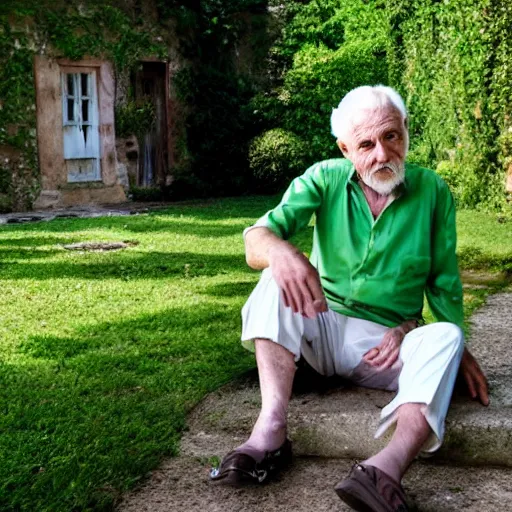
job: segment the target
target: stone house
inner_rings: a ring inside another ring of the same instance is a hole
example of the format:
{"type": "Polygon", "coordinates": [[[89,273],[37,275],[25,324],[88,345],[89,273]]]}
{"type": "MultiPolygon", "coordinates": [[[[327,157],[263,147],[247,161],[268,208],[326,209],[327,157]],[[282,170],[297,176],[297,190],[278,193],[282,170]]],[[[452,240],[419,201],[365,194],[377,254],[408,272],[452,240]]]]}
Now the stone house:
{"type": "Polygon", "coordinates": [[[34,66],[37,113],[37,142],[41,180],[41,190],[34,204],[34,208],[43,208],[94,203],[119,203],[127,200],[126,193],[130,185],[150,187],[168,183],[170,179],[169,171],[172,167],[172,118],[170,114],[171,100],[169,89],[169,63],[164,61],[141,61],[135,84],[137,98],[149,100],[155,107],[155,121],[153,129],[142,135],[140,142],[134,135],[116,140],[114,116],[117,86],[112,63],[106,60],[88,59],[73,61],[66,59],[52,59],[45,56],[35,56],[34,66]]]}
{"type": "MultiPolygon", "coordinates": [[[[130,188],[168,188],[174,181],[176,168],[188,170],[191,158],[186,138],[187,116],[194,108],[189,99],[183,99],[175,85],[177,76],[184,71],[196,70],[205,65],[195,44],[204,32],[205,19],[216,30],[218,15],[206,19],[198,2],[162,2],[158,0],[111,0],[99,3],[91,0],[49,3],[32,0],[20,0],[19,5],[0,6],[0,211],[22,211],[34,208],[54,208],[99,203],[119,203],[128,200],[130,188]],[[181,26],[177,14],[185,19],[181,26]]],[[[248,33],[239,27],[236,37],[219,36],[223,47],[218,55],[242,62],[239,67],[250,73],[251,49],[241,41],[248,33]]],[[[246,11],[229,15],[250,24],[252,14],[246,11]]],[[[256,1],[260,14],[265,12],[265,2],[256,1]]]]}

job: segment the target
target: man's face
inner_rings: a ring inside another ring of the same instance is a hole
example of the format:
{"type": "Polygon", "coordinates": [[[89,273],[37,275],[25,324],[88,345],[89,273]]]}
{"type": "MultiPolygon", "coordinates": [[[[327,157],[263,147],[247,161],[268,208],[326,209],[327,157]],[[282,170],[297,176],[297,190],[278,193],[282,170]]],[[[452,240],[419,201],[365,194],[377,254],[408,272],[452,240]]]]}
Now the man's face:
{"type": "Polygon", "coordinates": [[[343,153],[353,164],[363,182],[382,195],[389,195],[404,179],[404,165],[408,139],[407,130],[400,112],[393,107],[389,106],[375,110],[361,110],[353,121],[352,128],[342,142],[338,139],[338,145],[343,153]]]}

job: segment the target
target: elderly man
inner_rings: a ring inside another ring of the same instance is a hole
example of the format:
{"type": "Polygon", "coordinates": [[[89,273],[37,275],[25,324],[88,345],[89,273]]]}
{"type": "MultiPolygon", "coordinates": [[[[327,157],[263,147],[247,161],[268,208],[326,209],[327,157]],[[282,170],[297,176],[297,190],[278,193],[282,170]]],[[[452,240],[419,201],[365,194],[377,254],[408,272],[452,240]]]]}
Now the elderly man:
{"type": "Polygon", "coordinates": [[[318,162],[291,183],[280,204],[245,232],[246,260],[253,269],[265,269],[258,284],[243,309],[243,344],[255,348],[262,396],[262,408],[249,440],[225,456],[219,468],[212,472],[212,479],[236,484],[247,481],[263,481],[291,458],[291,444],[286,435],[287,411],[297,360],[301,357],[321,375],[341,375],[359,385],[397,391],[395,397],[382,411],[376,438],[389,429],[394,430],[390,442],[382,451],[353,467],[351,473],[334,488],[340,498],[357,511],[406,511],[407,507],[400,480],[417,454],[435,452],[443,442],[444,424],[457,372],[461,369],[473,398],[488,404],[487,382],[476,361],[464,346],[463,333],[462,289],[457,264],[454,201],[445,183],[432,171],[404,163],[408,145],[408,119],[403,101],[395,90],[382,86],[362,87],[349,91],[331,117],[332,131],[345,158],[318,162]],[[316,217],[311,260],[286,240],[308,224],[314,213],[316,217]],[[424,294],[438,323],[421,327],[424,294]]]}

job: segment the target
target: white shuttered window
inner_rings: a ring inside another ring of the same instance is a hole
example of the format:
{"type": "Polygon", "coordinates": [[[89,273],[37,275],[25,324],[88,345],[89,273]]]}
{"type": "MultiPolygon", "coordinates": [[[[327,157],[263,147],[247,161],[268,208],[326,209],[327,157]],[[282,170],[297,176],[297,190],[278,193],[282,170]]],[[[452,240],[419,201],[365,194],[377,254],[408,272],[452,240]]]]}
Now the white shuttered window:
{"type": "Polygon", "coordinates": [[[64,153],[68,174],[68,182],[84,182],[101,180],[100,163],[99,125],[98,104],[96,86],[96,71],[76,73],[62,73],[63,123],[64,141],[64,153]]]}

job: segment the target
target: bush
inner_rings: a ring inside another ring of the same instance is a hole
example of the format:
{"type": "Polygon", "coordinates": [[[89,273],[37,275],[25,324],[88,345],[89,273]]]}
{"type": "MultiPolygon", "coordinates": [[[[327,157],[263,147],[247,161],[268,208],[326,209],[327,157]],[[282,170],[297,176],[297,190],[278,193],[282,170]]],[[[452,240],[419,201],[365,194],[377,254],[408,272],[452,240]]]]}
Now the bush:
{"type": "Polygon", "coordinates": [[[504,202],[503,177],[503,156],[497,143],[499,134],[505,133],[510,125],[510,87],[511,69],[510,64],[512,6],[504,0],[468,0],[464,2],[440,2],[436,0],[388,0],[390,35],[388,40],[387,57],[392,84],[402,92],[410,114],[410,133],[414,149],[409,158],[436,169],[451,186],[459,206],[470,207],[501,208],[504,202]]]}
{"type": "Polygon", "coordinates": [[[364,3],[359,0],[326,0],[322,2],[311,2],[301,5],[296,1],[293,8],[295,15],[286,25],[281,37],[271,50],[269,58],[281,63],[282,68],[274,71],[278,76],[273,77],[271,90],[254,98],[251,104],[262,131],[280,127],[286,132],[292,132],[308,143],[303,146],[304,163],[308,165],[320,160],[340,156],[330,129],[330,117],[332,110],[349,90],[360,85],[386,83],[388,74],[385,51],[386,45],[386,19],[379,7],[382,3],[372,0],[364,3]]]}
{"type": "Polygon", "coordinates": [[[373,41],[349,43],[334,51],[322,45],[318,47],[309,45],[296,54],[293,68],[287,73],[284,83],[286,108],[283,120],[283,128],[291,129],[304,139],[308,139],[307,158],[311,164],[315,161],[339,156],[339,151],[335,144],[335,140],[331,133],[330,118],[333,108],[337,107],[342,97],[353,88],[365,84],[386,83],[387,69],[385,58],[379,53],[382,48],[373,41]]]}
{"type": "Polygon", "coordinates": [[[447,160],[443,160],[437,165],[436,169],[436,173],[440,175],[450,188],[452,192],[456,192],[458,186],[460,182],[460,171],[455,164],[451,161],[447,160]]]}
{"type": "Polygon", "coordinates": [[[262,184],[268,192],[273,192],[279,189],[305,170],[306,164],[305,159],[306,145],[303,140],[292,132],[277,128],[265,132],[251,141],[249,152],[249,163],[254,176],[258,182],[262,184]]]}

